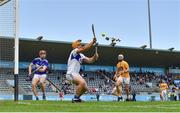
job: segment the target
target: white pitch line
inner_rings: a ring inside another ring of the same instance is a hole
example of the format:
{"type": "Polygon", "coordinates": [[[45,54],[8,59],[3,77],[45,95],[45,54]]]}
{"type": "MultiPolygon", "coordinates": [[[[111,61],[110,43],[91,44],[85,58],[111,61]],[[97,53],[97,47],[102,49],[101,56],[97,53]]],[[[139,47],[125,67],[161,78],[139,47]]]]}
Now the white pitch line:
{"type": "Polygon", "coordinates": [[[174,105],[167,106],[169,105],[153,105],[139,106],[141,105],[133,106],[117,106],[111,105],[113,106],[105,105],[90,105],[92,106],[86,105],[82,105],[83,103],[76,104],[72,105],[68,105],[56,104],[38,104],[34,103],[32,104],[28,102],[18,102],[18,104],[29,105],[34,106],[38,106],[36,105],[40,106],[38,105],[43,106],[47,106],[62,107],[72,107],[70,106],[75,107],[73,106],[78,105],[84,107],[94,107],[92,108],[96,107],[107,108],[107,107],[112,108],[138,108],[136,107],[141,108],[146,108],[147,109],[152,108],[156,108],[171,109],[180,109],[179,105],[177,104],[176,103],[174,107],[174,105]]]}

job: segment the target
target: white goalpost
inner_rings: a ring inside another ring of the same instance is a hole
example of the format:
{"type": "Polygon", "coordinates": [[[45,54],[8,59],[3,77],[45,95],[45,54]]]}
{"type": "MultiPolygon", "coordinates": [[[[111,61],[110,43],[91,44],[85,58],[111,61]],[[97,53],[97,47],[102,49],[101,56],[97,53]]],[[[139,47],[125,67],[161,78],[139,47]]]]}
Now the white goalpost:
{"type": "Polygon", "coordinates": [[[14,36],[15,40],[14,49],[15,49],[14,56],[14,77],[15,85],[15,89],[14,93],[15,91],[14,96],[15,94],[14,99],[16,102],[18,99],[18,81],[19,67],[19,29],[18,31],[19,27],[18,28],[19,24],[19,20],[18,22],[19,18],[19,12],[18,14],[19,7],[19,3],[18,5],[19,0],[15,0],[15,7],[14,5],[15,13],[15,32],[14,36]]]}

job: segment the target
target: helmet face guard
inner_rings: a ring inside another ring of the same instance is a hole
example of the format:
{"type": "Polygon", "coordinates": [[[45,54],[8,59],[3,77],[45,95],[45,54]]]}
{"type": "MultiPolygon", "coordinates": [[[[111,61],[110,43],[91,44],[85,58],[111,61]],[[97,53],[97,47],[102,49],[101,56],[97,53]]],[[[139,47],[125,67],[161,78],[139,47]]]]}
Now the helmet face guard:
{"type": "Polygon", "coordinates": [[[124,58],[125,57],[121,54],[118,55],[118,60],[123,60],[124,58]]]}

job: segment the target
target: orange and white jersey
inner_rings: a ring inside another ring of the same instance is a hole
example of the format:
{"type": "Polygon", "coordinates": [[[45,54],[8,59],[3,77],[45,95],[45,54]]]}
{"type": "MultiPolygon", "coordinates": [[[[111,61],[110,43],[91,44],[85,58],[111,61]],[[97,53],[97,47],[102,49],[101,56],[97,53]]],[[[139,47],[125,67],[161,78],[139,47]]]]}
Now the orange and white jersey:
{"type": "Polygon", "coordinates": [[[159,86],[161,91],[169,89],[168,88],[168,87],[167,83],[161,83],[159,86]]]}
{"type": "Polygon", "coordinates": [[[121,78],[122,77],[129,78],[130,77],[129,72],[126,72],[121,74],[119,73],[121,73],[121,71],[129,70],[129,64],[125,61],[124,60],[119,62],[118,61],[117,68],[117,74],[119,75],[120,74],[121,78]]]}

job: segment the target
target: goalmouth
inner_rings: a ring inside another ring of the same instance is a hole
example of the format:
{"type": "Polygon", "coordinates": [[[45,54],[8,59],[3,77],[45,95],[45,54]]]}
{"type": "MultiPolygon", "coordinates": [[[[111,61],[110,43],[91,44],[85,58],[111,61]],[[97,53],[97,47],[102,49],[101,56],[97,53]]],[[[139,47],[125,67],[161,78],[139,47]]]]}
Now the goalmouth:
{"type": "MultiPolygon", "coordinates": [[[[18,83],[19,65],[19,0],[0,0],[0,19],[0,27],[1,25],[0,32],[0,36],[9,37],[13,37],[14,39],[13,52],[9,53],[6,53],[2,50],[0,49],[1,53],[3,51],[3,54],[0,54],[0,61],[3,60],[7,60],[12,61],[14,65],[13,67],[14,71],[13,70],[14,76],[14,100],[17,101],[18,99],[18,83]],[[14,59],[9,59],[12,54],[13,58],[14,59]],[[2,55],[6,55],[7,56],[2,56],[2,55]]],[[[11,44],[7,42],[7,43],[3,45],[8,46],[11,44]]]]}

